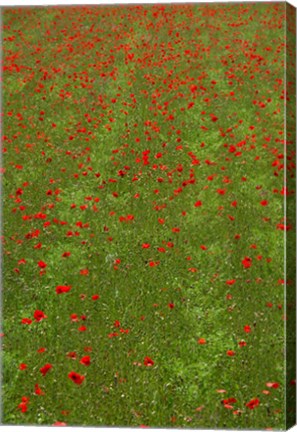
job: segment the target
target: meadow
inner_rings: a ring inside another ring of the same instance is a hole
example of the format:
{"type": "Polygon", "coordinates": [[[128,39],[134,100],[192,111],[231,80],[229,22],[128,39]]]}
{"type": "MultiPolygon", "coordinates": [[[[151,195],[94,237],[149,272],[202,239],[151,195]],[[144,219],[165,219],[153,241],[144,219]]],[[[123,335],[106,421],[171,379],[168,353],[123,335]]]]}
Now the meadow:
{"type": "Polygon", "coordinates": [[[294,101],[295,74],[286,79],[285,66],[294,62],[295,11],[284,2],[266,3],[88,6],[3,8],[2,145],[2,243],[3,265],[2,318],[2,423],[18,425],[120,426],[177,428],[284,429],[293,422],[294,412],[286,416],[285,393],[291,388],[291,402],[295,393],[295,371],[286,372],[285,238],[294,229],[293,202],[289,221],[286,217],[286,201],[295,194],[294,109],[289,112],[293,127],[285,129],[285,104],[294,101]]]}

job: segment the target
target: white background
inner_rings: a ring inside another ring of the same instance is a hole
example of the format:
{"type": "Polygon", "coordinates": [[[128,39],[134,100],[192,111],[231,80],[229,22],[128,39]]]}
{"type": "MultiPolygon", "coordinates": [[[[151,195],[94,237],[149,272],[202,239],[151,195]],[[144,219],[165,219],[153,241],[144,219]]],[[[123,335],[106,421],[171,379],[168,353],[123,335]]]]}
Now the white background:
{"type": "MultiPolygon", "coordinates": [[[[102,4],[137,3],[181,3],[183,0],[163,0],[159,2],[155,0],[107,0],[103,1],[89,0],[84,1],[82,0],[68,0],[70,1],[49,0],[42,2],[36,0],[30,1],[11,0],[5,1],[0,1],[0,6],[11,6],[18,5],[22,6],[29,5],[41,5],[74,4],[102,4]]],[[[56,430],[51,427],[13,426],[0,426],[2,432],[28,432],[31,430],[43,432],[56,430]]],[[[73,432],[86,431],[91,432],[100,430],[103,432],[133,432],[135,429],[123,428],[76,428],[71,428],[73,432]]],[[[186,3],[198,2],[202,3],[211,2],[208,0],[187,0],[186,3]]],[[[297,7],[297,0],[291,0],[288,2],[297,7]]],[[[297,432],[297,426],[290,430],[293,432],[297,432]]],[[[156,432],[161,431],[166,431],[166,429],[155,429],[156,432]]],[[[228,0],[220,0],[220,2],[228,2],[228,0]]],[[[249,2],[249,0],[241,0],[241,2],[249,2]]],[[[207,432],[206,430],[200,429],[201,432],[207,432]]],[[[70,428],[64,428],[62,430],[69,430],[70,428]]],[[[139,431],[144,431],[144,429],[137,429],[139,431]]],[[[268,1],[266,0],[257,0],[260,1],[268,1]]],[[[221,432],[219,429],[217,432],[221,432]]],[[[243,432],[247,432],[242,430],[241,430],[243,432]]]]}

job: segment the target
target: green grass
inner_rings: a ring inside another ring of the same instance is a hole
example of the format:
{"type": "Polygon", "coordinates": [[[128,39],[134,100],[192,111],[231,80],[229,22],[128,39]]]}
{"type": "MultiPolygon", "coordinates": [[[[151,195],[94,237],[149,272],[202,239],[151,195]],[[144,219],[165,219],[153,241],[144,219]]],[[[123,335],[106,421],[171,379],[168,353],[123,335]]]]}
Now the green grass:
{"type": "Polygon", "coordinates": [[[3,99],[4,121],[3,162],[3,270],[3,423],[48,425],[63,421],[66,425],[199,428],[285,429],[284,289],[284,231],[277,226],[283,222],[284,198],[281,193],[284,183],[284,102],[282,98],[284,71],[284,3],[250,4],[234,4],[29,8],[7,8],[3,10],[3,99]],[[75,384],[67,376],[72,370],[86,377],[80,386],[75,384]],[[46,318],[37,323],[33,317],[35,309],[44,311],[46,318]],[[44,377],[38,370],[48,362],[53,367],[44,377]],[[23,414],[18,406],[24,396],[30,399],[23,414]],[[56,286],[72,286],[68,293],[56,294],[56,286]],[[260,403],[251,410],[246,404],[257,397],[260,403]],[[91,366],[80,364],[80,359],[89,354],[91,366]],[[250,269],[243,266],[244,257],[253,259],[250,269]],[[48,265],[42,271],[37,264],[40,260],[48,265]],[[21,324],[24,317],[33,319],[31,324],[21,324]],[[146,356],[153,360],[152,366],[145,366],[146,356]],[[36,383],[45,395],[35,394],[36,383]],[[19,370],[20,363],[26,363],[27,369],[19,370]],[[120,222],[130,214],[135,218],[120,222]],[[73,323],[71,314],[79,316],[73,323]],[[243,330],[250,325],[250,334],[243,330]]]}

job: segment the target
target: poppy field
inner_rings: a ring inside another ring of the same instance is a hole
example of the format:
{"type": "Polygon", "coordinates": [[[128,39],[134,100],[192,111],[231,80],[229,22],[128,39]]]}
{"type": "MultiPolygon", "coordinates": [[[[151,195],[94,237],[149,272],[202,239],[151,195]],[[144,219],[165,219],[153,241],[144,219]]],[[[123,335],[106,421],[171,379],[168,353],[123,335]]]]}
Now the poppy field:
{"type": "Polygon", "coordinates": [[[26,425],[150,427],[155,428],[268,429],[283,430],[295,423],[295,41],[295,8],[284,2],[236,3],[74,6],[2,8],[2,251],[2,424],[26,425]]]}

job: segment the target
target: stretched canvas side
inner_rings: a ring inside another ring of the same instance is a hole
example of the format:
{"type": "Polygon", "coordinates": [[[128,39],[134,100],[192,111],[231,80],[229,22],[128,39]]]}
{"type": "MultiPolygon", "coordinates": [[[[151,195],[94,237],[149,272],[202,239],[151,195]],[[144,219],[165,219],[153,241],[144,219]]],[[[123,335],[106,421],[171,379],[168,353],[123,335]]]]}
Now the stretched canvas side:
{"type": "Polygon", "coordinates": [[[287,413],[286,422],[286,428],[288,429],[296,424],[296,8],[286,2],[286,55],[285,60],[286,64],[285,73],[285,100],[286,108],[285,113],[286,129],[285,143],[286,167],[286,186],[284,195],[286,216],[286,224],[287,228],[286,235],[285,251],[286,259],[285,277],[286,303],[285,328],[286,336],[286,408],[287,413]]]}

